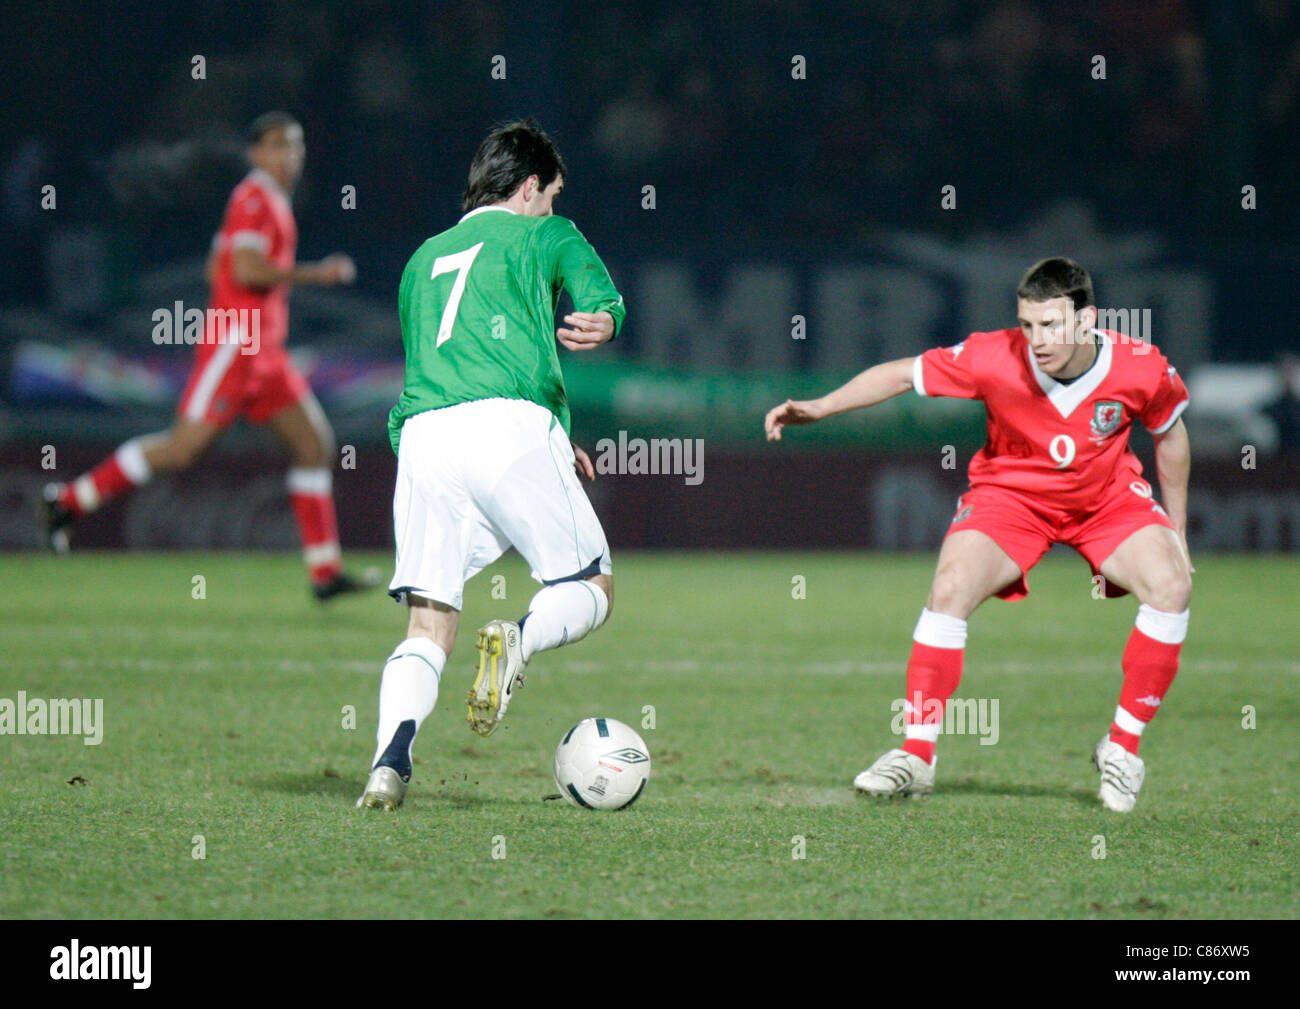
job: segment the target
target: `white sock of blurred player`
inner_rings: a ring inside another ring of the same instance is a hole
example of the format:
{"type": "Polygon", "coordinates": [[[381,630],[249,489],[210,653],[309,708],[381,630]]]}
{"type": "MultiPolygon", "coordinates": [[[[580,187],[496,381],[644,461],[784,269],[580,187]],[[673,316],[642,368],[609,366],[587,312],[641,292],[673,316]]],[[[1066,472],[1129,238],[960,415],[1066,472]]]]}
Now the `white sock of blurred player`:
{"type": "Polygon", "coordinates": [[[399,644],[385,664],[380,690],[377,747],[371,768],[382,763],[393,768],[406,780],[411,775],[411,747],[420,725],[433,710],[437,700],[440,678],[448,657],[430,638],[419,636],[409,638],[399,644]]]}
{"type": "Polygon", "coordinates": [[[588,580],[575,580],[544,587],[530,601],[528,613],[520,620],[523,660],[527,663],[534,654],[578,641],[603,624],[608,614],[609,605],[607,596],[600,586],[588,580]]]}

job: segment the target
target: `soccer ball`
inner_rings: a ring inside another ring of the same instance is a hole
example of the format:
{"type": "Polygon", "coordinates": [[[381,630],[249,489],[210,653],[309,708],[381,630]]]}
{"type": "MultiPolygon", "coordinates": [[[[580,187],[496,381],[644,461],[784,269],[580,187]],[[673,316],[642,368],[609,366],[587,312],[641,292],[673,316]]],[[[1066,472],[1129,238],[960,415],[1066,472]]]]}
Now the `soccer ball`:
{"type": "Polygon", "coordinates": [[[622,722],[608,718],[587,718],[577,724],[564,736],[557,748],[554,761],[554,779],[561,793],[570,804],[590,809],[615,810],[631,805],[641,794],[649,776],[651,765],[647,747],[637,732],[622,722]]]}

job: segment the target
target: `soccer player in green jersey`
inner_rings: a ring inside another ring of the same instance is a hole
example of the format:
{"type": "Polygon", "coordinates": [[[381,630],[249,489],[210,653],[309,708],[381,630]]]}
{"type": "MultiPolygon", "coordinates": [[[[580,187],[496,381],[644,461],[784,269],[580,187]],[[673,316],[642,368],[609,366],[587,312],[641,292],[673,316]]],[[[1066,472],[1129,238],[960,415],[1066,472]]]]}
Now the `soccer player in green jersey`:
{"type": "Polygon", "coordinates": [[[410,781],[414,735],[435,706],[441,676],[456,637],[464,583],[514,545],[542,584],[520,621],[493,620],[477,632],[478,676],[468,696],[471,729],[486,737],[498,726],[528,661],[538,652],[579,641],[607,619],[612,601],[612,566],[604,533],[576,473],[595,478],[591,460],[569,440],[570,417],[556,343],[574,351],[592,350],[616,336],[626,311],[602,261],[571,221],[553,214],[552,205],[565,184],[565,166],[552,139],[531,119],[499,126],[483,141],[473,159],[459,223],[426,241],[412,256],[400,281],[399,310],[406,360],[404,389],[389,419],[390,437],[399,462],[393,506],[397,560],[389,594],[409,607],[408,631],[385,665],[380,690],[377,747],[360,807],[393,809],[401,804],[410,781]],[[576,309],[553,329],[559,293],[567,288],[576,309]]]}

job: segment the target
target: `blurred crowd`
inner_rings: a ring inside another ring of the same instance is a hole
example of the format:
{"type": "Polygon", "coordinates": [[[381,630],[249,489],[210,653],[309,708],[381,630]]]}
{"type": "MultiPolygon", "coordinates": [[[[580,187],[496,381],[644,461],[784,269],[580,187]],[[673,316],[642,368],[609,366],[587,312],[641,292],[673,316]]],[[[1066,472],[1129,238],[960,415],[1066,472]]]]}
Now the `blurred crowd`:
{"type": "Polygon", "coordinates": [[[303,118],[309,161],[297,208],[306,249],[389,247],[397,267],[419,239],[452,223],[473,146],[495,119],[532,112],[557,136],[572,172],[560,212],[631,231],[649,249],[680,250],[685,230],[694,244],[783,243],[812,250],[867,241],[887,227],[962,237],[1020,225],[1060,199],[1083,201],[1106,227],[1154,229],[1191,248],[1209,238],[1295,242],[1296,135],[1300,135],[1300,6],[1287,0],[1098,0],[1093,3],[943,0],[866,4],[851,0],[731,0],[650,5],[462,0],[433,4],[285,1],[196,5],[135,16],[84,8],[51,31],[47,6],[14,13],[10,36],[21,39],[0,139],[0,205],[11,300],[41,300],[41,229],[86,224],[107,228],[122,257],[159,262],[207,242],[240,164],[240,127],[265,108],[285,107],[303,118]],[[656,186],[657,228],[648,231],[640,216],[644,185],[656,186]],[[352,219],[337,212],[341,186],[355,185],[359,211],[352,219]],[[43,217],[37,202],[42,185],[56,185],[59,214],[43,217]],[[1256,186],[1259,211],[1247,218],[1240,209],[1242,185],[1256,186]],[[954,185],[958,212],[941,209],[940,191],[954,185]],[[504,56],[505,81],[491,76],[496,55],[504,56]],[[793,77],[795,55],[807,60],[804,79],[793,77]],[[203,56],[204,78],[194,79],[194,56],[203,56]]]}

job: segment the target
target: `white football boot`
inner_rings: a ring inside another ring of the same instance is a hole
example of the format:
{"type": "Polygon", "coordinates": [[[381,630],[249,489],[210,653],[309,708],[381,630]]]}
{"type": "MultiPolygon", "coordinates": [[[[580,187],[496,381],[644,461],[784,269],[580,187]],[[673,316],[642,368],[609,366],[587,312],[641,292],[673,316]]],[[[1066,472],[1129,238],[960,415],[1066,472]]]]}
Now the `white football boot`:
{"type": "Polygon", "coordinates": [[[364,793],[356,802],[356,808],[382,809],[392,811],[402,804],[408,785],[393,768],[382,765],[371,771],[364,793]]]}
{"type": "Polygon", "coordinates": [[[1129,812],[1135,807],[1138,793],[1144,780],[1145,768],[1142,759],[1111,740],[1108,733],[1097,743],[1091,761],[1101,774],[1099,797],[1105,807],[1118,812],[1129,812]]]}
{"type": "Polygon", "coordinates": [[[479,667],[476,679],[468,694],[468,720],[472,730],[483,737],[492,734],[503,719],[514,691],[523,685],[525,664],[522,653],[522,637],[519,625],[514,621],[493,620],[478,631],[477,646],[479,653],[479,667]]]}
{"type": "Polygon", "coordinates": [[[931,794],[935,780],[935,763],[928,763],[921,758],[900,748],[895,748],[882,755],[871,767],[857,775],[854,780],[854,787],[871,795],[884,796],[901,795],[919,797],[931,794]]]}

